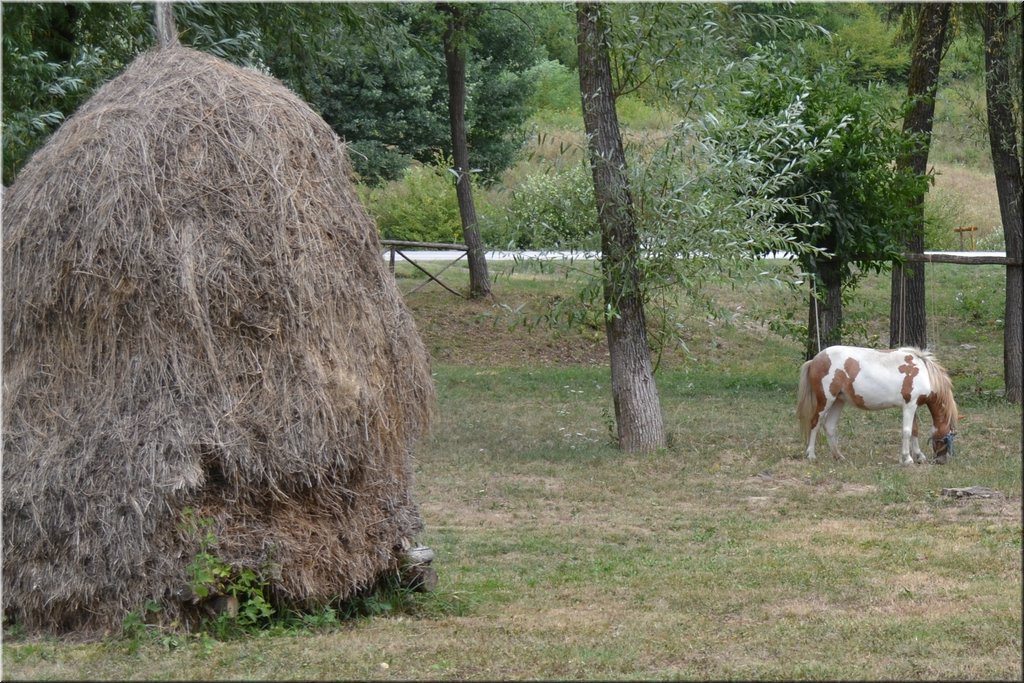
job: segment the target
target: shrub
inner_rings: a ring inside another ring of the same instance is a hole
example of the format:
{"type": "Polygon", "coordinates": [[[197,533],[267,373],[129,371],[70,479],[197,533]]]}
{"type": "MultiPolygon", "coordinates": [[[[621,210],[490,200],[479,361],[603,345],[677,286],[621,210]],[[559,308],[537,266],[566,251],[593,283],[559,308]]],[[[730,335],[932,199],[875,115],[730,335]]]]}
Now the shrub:
{"type": "Polygon", "coordinates": [[[518,188],[512,192],[503,220],[497,220],[487,226],[486,242],[521,249],[598,249],[599,236],[592,184],[587,166],[581,162],[555,172],[541,172],[528,176],[518,188]]]}
{"type": "Polygon", "coordinates": [[[533,87],[527,104],[532,111],[546,110],[553,112],[579,109],[580,105],[579,83],[577,74],[556,60],[542,60],[527,70],[526,77],[533,87]]]}
{"type": "Polygon", "coordinates": [[[931,187],[925,203],[925,226],[924,245],[926,249],[941,250],[955,250],[960,248],[959,239],[954,230],[960,223],[960,217],[964,212],[964,201],[961,197],[942,188],[931,187]]]}
{"type": "Polygon", "coordinates": [[[451,161],[438,158],[435,164],[429,165],[414,163],[407,168],[401,180],[392,182],[376,188],[362,188],[361,195],[369,211],[375,218],[379,233],[383,238],[424,242],[462,242],[461,224],[454,184],[454,176],[450,170],[453,165],[451,161]]]}
{"type": "Polygon", "coordinates": [[[392,146],[388,146],[375,140],[363,140],[349,143],[349,157],[355,172],[361,182],[371,186],[378,186],[383,183],[400,179],[410,160],[409,156],[400,152],[392,146]]]}

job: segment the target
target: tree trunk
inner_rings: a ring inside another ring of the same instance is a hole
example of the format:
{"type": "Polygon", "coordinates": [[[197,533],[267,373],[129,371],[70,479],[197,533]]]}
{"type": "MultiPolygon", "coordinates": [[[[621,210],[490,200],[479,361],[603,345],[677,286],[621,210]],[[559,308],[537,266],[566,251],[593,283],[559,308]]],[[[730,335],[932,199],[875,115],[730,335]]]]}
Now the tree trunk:
{"type": "Polygon", "coordinates": [[[841,269],[827,260],[818,263],[818,277],[811,281],[809,303],[809,333],[806,347],[805,358],[810,361],[820,350],[842,342],[842,326],[843,322],[841,269]]]}
{"type": "MultiPolygon", "coordinates": [[[[1020,263],[1024,249],[1024,230],[1022,226],[1022,165],[1017,143],[1011,98],[1008,42],[1010,26],[1007,3],[985,3],[983,18],[985,46],[986,101],[990,144],[1006,247],[1007,257],[1020,263]]],[[[1024,282],[1021,265],[1008,265],[1006,275],[1006,288],[1004,342],[1004,380],[1007,398],[1012,402],[1022,403],[1022,337],[1024,333],[1024,302],[1024,282]]]]}
{"type": "Polygon", "coordinates": [[[619,447],[628,452],[649,451],[665,446],[666,440],[658,393],[652,370],[639,272],[639,241],[626,172],[626,164],[615,107],[606,33],[599,3],[582,3],[577,6],[579,73],[583,114],[601,233],[603,292],[606,333],[610,354],[611,378],[619,447]]]}
{"type": "Polygon", "coordinates": [[[452,140],[453,157],[456,175],[456,191],[464,240],[468,248],[467,256],[470,278],[470,296],[476,298],[490,296],[491,289],[487,265],[472,194],[471,168],[469,161],[465,116],[466,83],[465,78],[465,17],[462,7],[456,4],[442,3],[437,7],[448,15],[448,22],[443,37],[447,82],[449,94],[449,115],[452,140]]]}
{"type": "MultiPolygon", "coordinates": [[[[904,119],[903,132],[921,135],[921,141],[910,157],[898,160],[899,165],[921,176],[926,173],[932,131],[936,89],[951,7],[949,3],[922,3],[919,9],[919,17],[912,49],[908,90],[911,106],[904,119]]],[[[925,270],[922,263],[894,264],[891,277],[890,345],[894,347],[909,345],[925,348],[927,344],[925,270]]],[[[905,253],[922,253],[924,244],[924,194],[914,199],[915,221],[905,247],[905,253]]]]}

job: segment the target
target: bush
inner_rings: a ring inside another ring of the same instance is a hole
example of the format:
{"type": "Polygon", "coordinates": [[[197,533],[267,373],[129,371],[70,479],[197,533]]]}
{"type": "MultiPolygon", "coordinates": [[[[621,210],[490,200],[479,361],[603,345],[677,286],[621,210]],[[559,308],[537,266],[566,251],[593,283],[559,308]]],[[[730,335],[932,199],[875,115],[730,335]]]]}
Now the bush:
{"type": "Polygon", "coordinates": [[[533,87],[527,103],[532,111],[548,110],[554,112],[568,110],[574,111],[580,108],[580,99],[579,82],[577,74],[556,60],[542,60],[527,70],[526,77],[533,87]]]}
{"type": "Polygon", "coordinates": [[[932,187],[929,191],[925,205],[925,224],[924,245],[925,249],[936,250],[956,250],[960,248],[959,239],[953,228],[960,226],[960,217],[964,212],[964,202],[961,196],[940,188],[932,187]]]}
{"type": "Polygon", "coordinates": [[[592,183],[587,166],[581,162],[557,171],[536,173],[527,177],[512,194],[503,218],[486,225],[485,242],[520,249],[598,249],[599,236],[592,183]]]}
{"type": "Polygon", "coordinates": [[[426,165],[414,163],[408,167],[401,179],[376,188],[365,188],[361,190],[363,200],[368,210],[375,218],[379,232],[382,238],[426,242],[461,243],[463,239],[452,171],[452,161],[439,159],[436,164],[426,165]]]}

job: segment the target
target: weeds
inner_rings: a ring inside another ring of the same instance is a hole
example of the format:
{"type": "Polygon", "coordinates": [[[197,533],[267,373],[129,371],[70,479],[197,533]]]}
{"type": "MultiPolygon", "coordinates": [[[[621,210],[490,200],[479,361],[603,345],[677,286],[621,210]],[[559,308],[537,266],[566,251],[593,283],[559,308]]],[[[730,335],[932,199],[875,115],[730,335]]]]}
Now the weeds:
{"type": "Polygon", "coordinates": [[[218,541],[212,529],[215,520],[207,517],[198,517],[192,508],[186,508],[183,512],[182,525],[187,532],[199,536],[199,550],[192,562],[186,568],[190,591],[200,603],[218,597],[230,598],[232,601],[223,601],[215,617],[204,621],[204,628],[217,639],[223,639],[265,627],[275,612],[267,596],[269,581],[261,574],[249,568],[234,568],[212,552],[218,541]]]}

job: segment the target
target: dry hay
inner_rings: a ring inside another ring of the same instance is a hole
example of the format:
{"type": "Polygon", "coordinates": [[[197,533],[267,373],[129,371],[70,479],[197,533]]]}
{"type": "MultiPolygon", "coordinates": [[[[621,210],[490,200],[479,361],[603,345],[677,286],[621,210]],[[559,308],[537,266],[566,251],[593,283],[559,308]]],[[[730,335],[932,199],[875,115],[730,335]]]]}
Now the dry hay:
{"type": "Polygon", "coordinates": [[[31,160],[4,198],[3,255],[4,392],[3,409],[3,604],[5,616],[33,631],[90,633],[118,627],[121,617],[153,598],[163,604],[165,619],[187,618],[191,608],[174,599],[199,548],[199,537],[181,523],[186,509],[213,520],[214,554],[238,568],[253,568],[273,577],[270,594],[280,606],[312,606],[349,597],[396,568],[401,550],[423,527],[410,493],[413,446],[426,427],[434,395],[426,352],[382,258],[374,226],[356,198],[343,145],[325,123],[277,80],[178,46],[146,53],[87,102],[31,160]]]}

